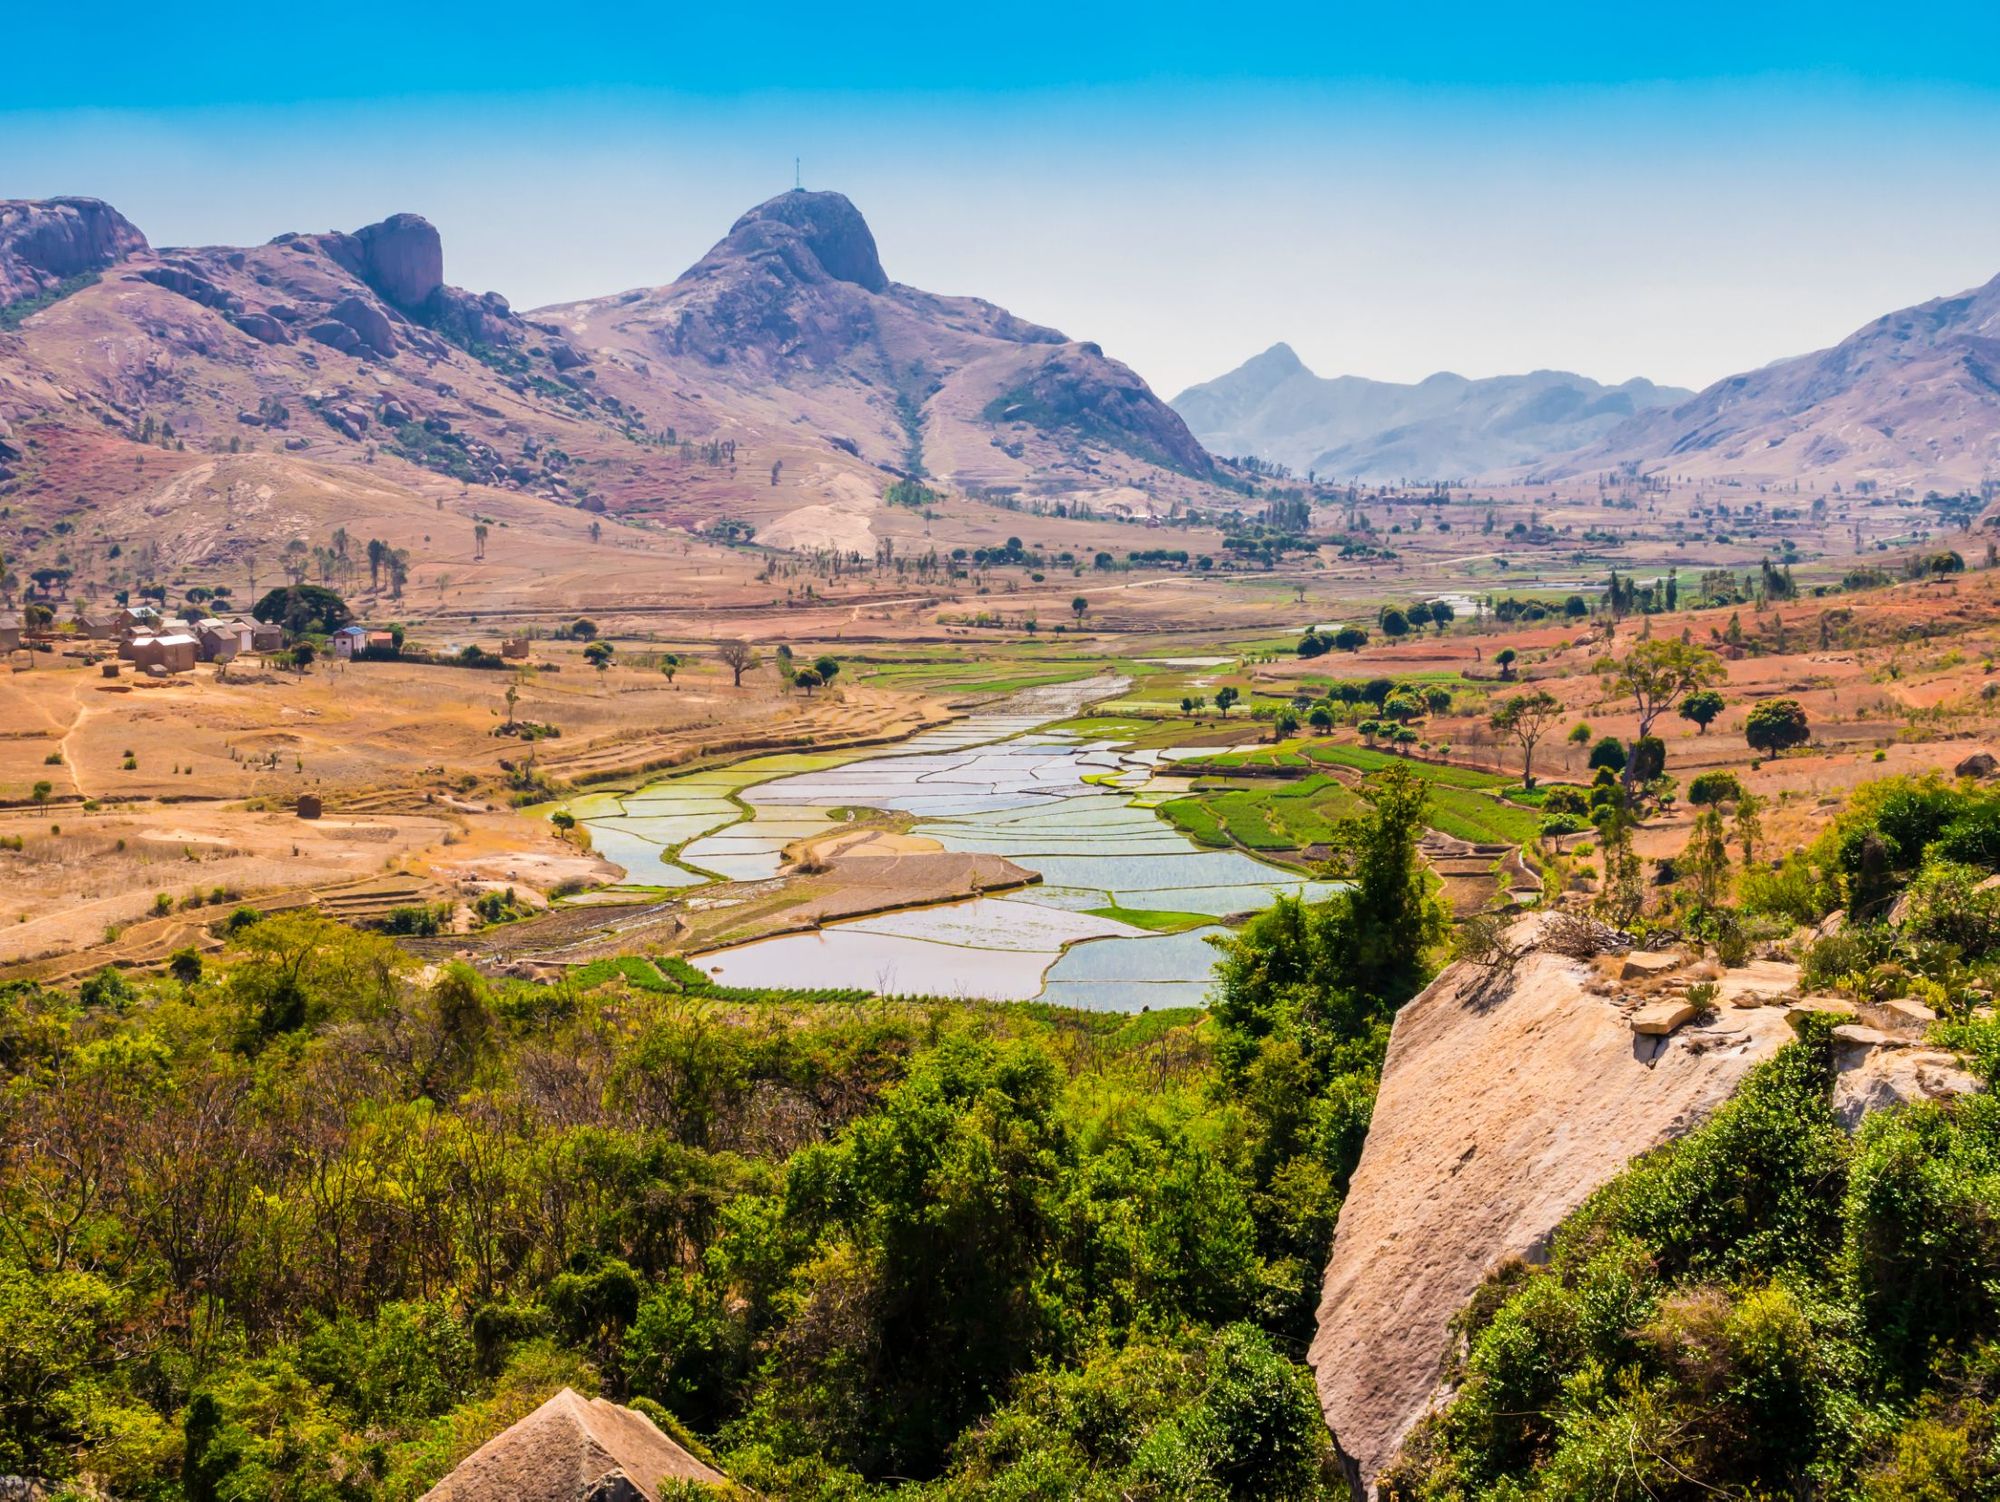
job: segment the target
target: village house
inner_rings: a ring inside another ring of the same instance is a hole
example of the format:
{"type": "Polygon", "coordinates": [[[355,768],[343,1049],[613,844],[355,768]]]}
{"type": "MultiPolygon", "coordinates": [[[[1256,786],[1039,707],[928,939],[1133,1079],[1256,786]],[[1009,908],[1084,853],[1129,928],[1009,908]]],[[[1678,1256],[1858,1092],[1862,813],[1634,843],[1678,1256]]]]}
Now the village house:
{"type": "Polygon", "coordinates": [[[0,613],[0,652],[11,652],[19,649],[22,644],[24,625],[22,616],[17,613],[0,613]]]}
{"type": "Polygon", "coordinates": [[[231,661],[247,647],[248,633],[236,623],[210,618],[196,623],[193,633],[197,642],[199,655],[202,661],[224,663],[231,661]]]}
{"type": "Polygon", "coordinates": [[[198,660],[198,642],[194,636],[182,633],[134,637],[121,646],[119,656],[130,658],[137,666],[148,669],[158,667],[169,673],[191,671],[198,660]]]}
{"type": "Polygon", "coordinates": [[[359,659],[371,653],[394,653],[397,640],[391,631],[349,625],[332,634],[329,640],[335,656],[344,659],[359,659]]]}

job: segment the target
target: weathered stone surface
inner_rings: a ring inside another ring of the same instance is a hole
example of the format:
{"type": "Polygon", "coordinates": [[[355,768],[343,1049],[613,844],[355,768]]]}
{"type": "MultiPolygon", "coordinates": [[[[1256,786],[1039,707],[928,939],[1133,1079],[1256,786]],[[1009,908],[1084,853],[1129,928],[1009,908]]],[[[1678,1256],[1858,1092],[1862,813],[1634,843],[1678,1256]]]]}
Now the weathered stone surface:
{"type": "Polygon", "coordinates": [[[2000,772],[2000,761],[1992,754],[1983,750],[1971,754],[1960,761],[1954,768],[1955,775],[1962,777],[1984,778],[1993,776],[1996,772],[2000,772]]]}
{"type": "Polygon", "coordinates": [[[1893,1048],[1907,1045],[1910,1039],[1862,1024],[1851,1023],[1834,1026],[1832,1035],[1837,1045],[1871,1048],[1893,1048]]]}
{"type": "Polygon", "coordinates": [[[241,300],[221,288],[185,264],[169,262],[137,271],[139,278],[205,306],[232,313],[241,312],[241,300]]]}
{"type": "Polygon", "coordinates": [[[95,198],[64,197],[41,200],[0,200],[0,307],[37,295],[70,278],[104,268],[148,248],[144,235],[111,206],[95,198]]]}
{"type": "Polygon", "coordinates": [[[1837,1022],[1848,1019],[1859,1019],[1860,1009],[1857,1004],[1844,998],[1814,995],[1803,998],[1788,1010],[1788,1017],[1796,1029],[1799,1019],[1808,1015],[1826,1015],[1834,1017],[1837,1022]]]}
{"type": "Polygon", "coordinates": [[[1679,953],[1669,952],[1639,951],[1635,950],[1625,956],[1620,978],[1628,981],[1648,979],[1669,973],[1683,964],[1683,958],[1679,953]]]}
{"type": "Polygon", "coordinates": [[[426,1494],[421,1502],[659,1502],[662,1484],[669,1481],[723,1486],[725,1479],[662,1432],[646,1416],[602,1399],[585,1399],[567,1387],[542,1406],[482,1446],[426,1494]]]}
{"type": "MultiPolygon", "coordinates": [[[[1731,1095],[1745,1073],[1791,1038],[1780,1008],[1731,1012],[1728,1030],[1686,1026],[1672,1038],[1635,1038],[1617,1006],[1584,991],[1592,972],[1582,964],[1540,952],[1522,960],[1509,982],[1464,964],[1454,965],[1398,1015],[1368,1140],[1344,1206],[1326,1275],[1311,1358],[1324,1408],[1356,1486],[1378,1474],[1429,1402],[1450,1340],[1450,1323],[1490,1269],[1508,1257],[1539,1255],[1559,1222],[1638,1154],[1690,1130],[1731,1095]]],[[[1538,919],[1516,924],[1509,941],[1523,943],[1538,919]]]]}
{"type": "Polygon", "coordinates": [[[1882,1010],[1903,1023],[1910,1030],[1921,1032],[1937,1020],[1937,1013],[1927,1005],[1912,998],[1898,998],[1882,1004],[1882,1010]]]}
{"type": "Polygon", "coordinates": [[[1630,1015],[1631,1030],[1636,1034],[1650,1036],[1668,1036],[1697,1015],[1697,1009],[1691,1002],[1676,998],[1649,1003],[1638,1008],[1630,1015]]]}
{"type": "Polygon", "coordinates": [[[428,220],[414,213],[397,213],[382,221],[364,227],[350,235],[326,238],[345,242],[360,277],[393,304],[406,310],[418,309],[443,284],[443,258],[441,237],[428,220]]]}
{"type": "Polygon", "coordinates": [[[309,338],[345,353],[352,353],[362,347],[361,338],[348,323],[328,319],[313,324],[307,331],[309,338]]]}
{"type": "Polygon", "coordinates": [[[359,297],[347,297],[332,307],[331,317],[352,329],[362,345],[379,356],[388,357],[397,353],[398,345],[390,321],[377,304],[359,297]]]}
{"type": "Polygon", "coordinates": [[[1981,1090],[1981,1083],[1961,1067],[1954,1055],[1941,1051],[1914,1049],[1846,1048],[1836,1052],[1837,1071],[1832,1096],[1832,1108],[1838,1122],[1852,1132],[1868,1112],[1915,1101],[1944,1099],[1981,1090]]]}
{"type": "Polygon", "coordinates": [[[1717,981],[1717,1002],[1737,1007],[1753,1007],[1773,1004],[1797,990],[1800,972],[1795,964],[1781,960],[1759,959],[1725,972],[1717,981]]]}
{"type": "Polygon", "coordinates": [[[267,313],[252,311],[235,314],[230,320],[243,332],[265,344],[275,345],[292,344],[295,338],[284,324],[267,313]]]}

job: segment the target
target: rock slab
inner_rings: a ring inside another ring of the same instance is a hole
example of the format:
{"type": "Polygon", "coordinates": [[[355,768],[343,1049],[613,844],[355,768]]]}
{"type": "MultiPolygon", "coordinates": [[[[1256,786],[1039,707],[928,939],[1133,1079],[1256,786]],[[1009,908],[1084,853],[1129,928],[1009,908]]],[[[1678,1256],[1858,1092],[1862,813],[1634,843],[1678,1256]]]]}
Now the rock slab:
{"type": "MultiPolygon", "coordinates": [[[[1637,1039],[1617,1005],[1584,989],[1594,974],[1583,964],[1536,952],[1503,977],[1460,962],[1405,1007],[1395,1023],[1369,1136],[1338,1223],[1311,1351],[1320,1397],[1357,1496],[1365,1496],[1432,1399],[1451,1340],[1450,1323],[1494,1266],[1511,1257],[1538,1257],[1561,1220],[1639,1154],[1686,1133],[1730,1097],[1745,1074],[1791,1039],[1782,1007],[1730,1011],[1723,1026],[1686,1027],[1669,1039],[1637,1039]]],[[[1530,918],[1509,939],[1525,941],[1530,918]]]]}

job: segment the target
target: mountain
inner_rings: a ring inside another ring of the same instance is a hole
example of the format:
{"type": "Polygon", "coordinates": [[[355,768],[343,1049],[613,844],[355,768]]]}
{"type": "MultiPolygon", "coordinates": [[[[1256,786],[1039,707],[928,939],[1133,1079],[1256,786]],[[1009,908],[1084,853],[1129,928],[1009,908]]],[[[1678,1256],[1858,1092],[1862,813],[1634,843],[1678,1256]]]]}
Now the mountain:
{"type": "Polygon", "coordinates": [[[603,364],[603,378],[624,388],[664,363],[731,396],[773,421],[795,421],[800,414],[881,466],[941,475],[962,486],[1083,488],[1171,474],[1199,482],[1214,478],[1214,461],[1181,420],[1136,374],[1091,343],[1074,341],[977,298],[941,296],[892,282],[881,264],[873,235],[855,206],[839,193],[791,191],[750,210],[703,258],[670,285],[538,310],[603,364]]]}
{"type": "MultiPolygon", "coordinates": [[[[186,564],[248,540],[185,536],[166,476],[205,456],[204,484],[226,498],[231,461],[255,453],[258,488],[300,497],[293,536],[329,531],[343,484],[435,495],[440,481],[515,492],[539,501],[694,529],[749,527],[773,545],[872,552],[881,536],[924,534],[918,513],[890,513],[883,492],[899,475],[920,475],[953,490],[1017,492],[1049,507],[1068,496],[1097,514],[1146,514],[1218,492],[1215,460],[1132,371],[1099,350],[974,298],[938,296],[890,281],[863,216],[841,194],[791,192],[751,210],[695,265],[669,284],[523,314],[496,292],[473,293],[447,282],[442,238],[423,217],[405,212],[351,232],[284,233],[257,247],[158,248],[110,206],[89,198],[0,202],[0,504],[20,497],[43,526],[89,507],[129,501],[153,518],[145,539],[186,564]],[[157,451],[133,464],[135,440],[157,451]]],[[[985,525],[963,516],[940,523],[940,540],[985,525]]],[[[17,552],[35,538],[0,535],[17,552]]]]}
{"type": "Polygon", "coordinates": [[[1553,476],[1618,467],[1758,479],[1822,481],[1869,479],[1886,486],[1973,485],[2000,470],[2000,276],[1976,289],[1906,308],[1873,321],[1833,347],[1723,379],[1688,399],[1623,424],[1584,451],[1545,468],[1553,476]]]}
{"type": "Polygon", "coordinates": [[[1216,453],[1254,456],[1327,478],[1372,481],[1455,479],[1487,475],[1575,449],[1602,436],[1633,415],[1684,399],[1692,393],[1636,379],[1612,388],[1578,375],[1549,371],[1474,380],[1443,372],[1412,385],[1348,376],[1324,378],[1312,373],[1283,342],[1220,378],[1189,388],[1171,402],[1201,442],[1216,453]]]}

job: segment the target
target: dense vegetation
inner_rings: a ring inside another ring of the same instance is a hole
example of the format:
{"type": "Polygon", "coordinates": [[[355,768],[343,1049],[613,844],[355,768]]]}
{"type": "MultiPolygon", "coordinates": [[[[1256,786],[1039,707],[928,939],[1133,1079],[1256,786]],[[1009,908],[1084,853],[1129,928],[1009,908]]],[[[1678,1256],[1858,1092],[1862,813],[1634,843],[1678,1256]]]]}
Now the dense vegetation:
{"type": "Polygon", "coordinates": [[[1033,1008],[701,994],[687,967],[630,960],[550,984],[494,983],[457,964],[425,976],[389,939],[298,914],[243,922],[221,964],[185,954],[170,977],[138,984],[106,971],[72,993],[16,983],[0,999],[0,1468],[117,1498],[408,1498],[564,1382],[644,1406],[766,1496],[853,1498],[893,1489],[942,1497],[1318,1498],[1336,1495],[1336,1470],[1301,1354],[1334,1215],[1364,1131],[1390,1015],[1422,981],[1441,929],[1414,858],[1423,785],[1392,775],[1353,840],[1356,887],[1321,906],[1286,903],[1249,925],[1223,957],[1214,1012],[1122,1017],[1033,1008]]]}

